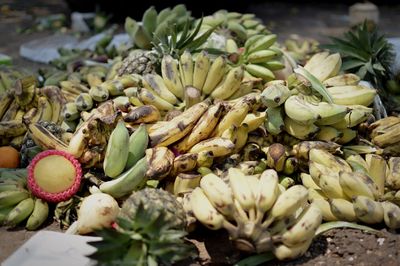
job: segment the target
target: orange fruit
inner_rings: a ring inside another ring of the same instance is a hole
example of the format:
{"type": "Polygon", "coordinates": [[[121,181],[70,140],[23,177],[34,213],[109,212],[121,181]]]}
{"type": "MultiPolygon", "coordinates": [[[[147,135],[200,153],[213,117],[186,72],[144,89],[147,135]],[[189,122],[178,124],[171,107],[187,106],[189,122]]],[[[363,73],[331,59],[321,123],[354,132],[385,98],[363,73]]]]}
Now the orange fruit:
{"type": "Polygon", "coordinates": [[[10,146],[4,146],[0,147],[0,168],[16,168],[18,167],[20,163],[20,159],[19,152],[14,148],[10,146]]]}

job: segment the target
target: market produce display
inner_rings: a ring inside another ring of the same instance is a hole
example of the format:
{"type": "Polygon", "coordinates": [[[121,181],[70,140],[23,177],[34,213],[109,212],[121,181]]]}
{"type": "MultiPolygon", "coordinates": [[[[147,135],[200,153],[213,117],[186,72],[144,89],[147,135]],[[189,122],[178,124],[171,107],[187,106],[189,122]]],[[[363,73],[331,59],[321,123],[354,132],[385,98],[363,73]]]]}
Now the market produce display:
{"type": "Polygon", "coordinates": [[[300,257],[308,250],[321,224],[334,221],[351,222],[351,226],[380,224],[390,229],[400,229],[400,118],[395,113],[382,117],[382,105],[376,114],[382,93],[380,88],[389,68],[391,51],[385,40],[361,27],[356,34],[348,33],[346,41],[335,39],[337,44],[320,48],[314,40],[291,39],[281,44],[254,14],[243,14],[222,10],[200,19],[193,18],[184,5],[158,11],[152,7],[145,12],[141,22],[126,18],[125,29],[133,40],[131,48],[114,49],[112,53],[99,49],[92,53],[81,51],[62,51],[60,59],[52,63],[59,69],[42,71],[36,75],[14,69],[0,69],[0,224],[8,227],[25,226],[27,230],[38,230],[47,221],[54,220],[69,233],[100,235],[102,240],[90,243],[97,249],[90,257],[102,264],[147,265],[169,264],[196,256],[196,249],[186,238],[201,225],[212,230],[226,230],[235,248],[245,255],[271,253],[280,261],[300,257]],[[357,38],[370,39],[370,46],[380,50],[383,55],[373,57],[374,63],[370,69],[365,61],[371,57],[367,53],[357,61],[349,51],[358,45],[357,38]],[[348,40],[353,40],[352,48],[348,47],[348,40]]]}

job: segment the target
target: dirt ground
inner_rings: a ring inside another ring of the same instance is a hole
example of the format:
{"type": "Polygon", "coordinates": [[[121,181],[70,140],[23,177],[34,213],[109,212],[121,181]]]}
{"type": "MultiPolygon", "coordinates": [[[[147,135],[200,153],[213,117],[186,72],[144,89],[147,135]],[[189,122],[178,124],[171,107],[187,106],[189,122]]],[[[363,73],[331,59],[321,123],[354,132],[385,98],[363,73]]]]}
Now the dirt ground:
{"type": "MultiPolygon", "coordinates": [[[[386,265],[400,265],[400,235],[378,227],[379,234],[367,233],[352,229],[337,229],[327,232],[316,238],[308,252],[302,258],[288,262],[271,261],[263,265],[386,265]]],[[[344,5],[327,4],[321,5],[290,4],[277,2],[251,4],[247,11],[255,13],[283,40],[293,33],[307,37],[312,37],[322,42],[326,41],[328,36],[336,36],[348,29],[348,7],[344,5]]],[[[9,5],[14,12],[6,16],[0,10],[0,52],[12,56],[15,65],[35,70],[44,65],[26,61],[18,56],[19,45],[27,41],[49,35],[49,31],[22,35],[15,32],[20,24],[30,24],[34,15],[43,15],[58,12],[68,12],[67,6],[61,1],[40,0],[22,1],[0,0],[0,8],[9,5]]],[[[237,253],[230,244],[227,233],[223,231],[208,231],[202,228],[189,236],[200,250],[200,258],[193,261],[186,261],[180,265],[231,265],[241,258],[241,254],[237,253]]],[[[0,226],[0,263],[4,260],[33,235],[36,232],[28,232],[21,228],[10,230],[0,226]]],[[[400,21],[400,4],[396,6],[380,6],[380,29],[390,37],[400,36],[400,31],[396,22],[400,21]]],[[[58,227],[55,223],[48,225],[42,229],[60,231],[58,227]]]]}

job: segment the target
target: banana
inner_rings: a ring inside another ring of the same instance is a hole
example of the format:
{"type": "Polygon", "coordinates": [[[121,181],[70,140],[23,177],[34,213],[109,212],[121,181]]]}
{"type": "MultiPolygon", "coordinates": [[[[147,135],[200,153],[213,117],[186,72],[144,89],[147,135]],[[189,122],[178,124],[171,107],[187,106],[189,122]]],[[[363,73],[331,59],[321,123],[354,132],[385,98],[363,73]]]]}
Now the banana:
{"type": "Polygon", "coordinates": [[[5,112],[6,112],[13,101],[14,100],[14,96],[10,93],[4,93],[0,94],[0,119],[4,116],[5,112]]]}
{"type": "MultiPolygon", "coordinates": [[[[121,76],[116,79],[112,80],[108,80],[102,83],[100,86],[104,86],[109,92],[110,96],[119,96],[124,94],[124,90],[129,87],[137,87],[142,85],[142,78],[140,75],[134,74],[128,74],[130,75],[125,75],[121,76]]],[[[89,90],[86,91],[89,92],[89,90]]]]}
{"type": "Polygon", "coordinates": [[[90,95],[89,93],[81,93],[75,100],[75,102],[76,106],[79,111],[84,111],[91,110],[93,107],[93,100],[90,95]]]}
{"type": "Polygon", "coordinates": [[[237,54],[239,50],[237,43],[232,39],[230,38],[226,40],[225,45],[225,51],[229,54],[237,54]]]}
{"type": "Polygon", "coordinates": [[[260,50],[252,52],[248,54],[246,59],[247,61],[248,62],[253,64],[262,63],[272,59],[278,55],[275,51],[267,49],[263,49],[265,50],[260,50]]]}
{"type": "Polygon", "coordinates": [[[267,68],[272,71],[276,71],[284,69],[286,67],[284,62],[282,62],[279,60],[269,60],[271,61],[263,62],[265,63],[261,64],[267,68]]]}
{"type": "Polygon", "coordinates": [[[190,153],[211,152],[212,156],[215,157],[219,157],[231,154],[235,147],[235,145],[231,140],[222,138],[220,137],[215,137],[213,138],[207,139],[200,142],[193,146],[189,151],[190,153]]]}
{"type": "Polygon", "coordinates": [[[200,182],[200,186],[204,193],[207,197],[210,202],[213,206],[215,208],[221,213],[225,216],[229,217],[233,217],[234,213],[234,201],[232,189],[218,176],[212,173],[202,176],[202,178],[200,182]]]}
{"type": "Polygon", "coordinates": [[[319,67],[324,59],[325,59],[329,56],[329,52],[322,52],[314,54],[304,66],[305,69],[309,71],[314,68],[319,67]]]}
{"type": "Polygon", "coordinates": [[[85,86],[81,84],[78,82],[76,82],[68,80],[63,80],[65,81],[60,81],[61,90],[64,91],[64,90],[75,94],[85,93],[89,92],[89,89],[85,86]]]}
{"type": "Polygon", "coordinates": [[[213,91],[221,81],[223,78],[225,74],[227,66],[226,58],[222,56],[220,56],[215,59],[211,65],[209,70],[204,84],[202,88],[202,93],[206,95],[210,95],[213,91]]]}
{"type": "Polygon", "coordinates": [[[67,121],[73,121],[79,118],[80,117],[80,113],[75,102],[69,102],[64,105],[61,112],[62,113],[62,117],[67,121]]]}
{"type": "Polygon", "coordinates": [[[12,206],[25,199],[29,197],[29,192],[24,189],[19,189],[15,190],[11,190],[0,192],[0,208],[11,206],[12,206]]]}
{"type": "Polygon", "coordinates": [[[382,206],[380,202],[377,202],[368,197],[359,195],[360,196],[355,196],[353,199],[353,205],[356,216],[359,220],[365,223],[372,224],[379,223],[383,221],[384,217],[384,211],[382,206]]]}
{"type": "Polygon", "coordinates": [[[275,79],[275,74],[269,69],[263,66],[256,64],[246,64],[245,66],[245,70],[253,76],[259,78],[263,79],[263,81],[270,81],[275,79]]]}
{"type": "Polygon", "coordinates": [[[151,147],[158,146],[167,146],[181,139],[192,130],[196,123],[208,108],[210,102],[204,101],[191,107],[187,110],[166,123],[162,126],[149,133],[151,147]]]}
{"type": "Polygon", "coordinates": [[[213,134],[213,136],[219,136],[227,129],[232,125],[236,126],[236,127],[240,126],[243,121],[245,118],[249,110],[251,105],[254,103],[252,99],[243,98],[236,102],[233,106],[230,110],[229,110],[218,124],[213,134]]]}
{"type": "Polygon", "coordinates": [[[112,99],[114,109],[117,110],[119,110],[123,112],[128,112],[128,111],[131,106],[131,104],[129,100],[129,97],[125,96],[118,96],[112,99]]]}
{"type": "Polygon", "coordinates": [[[193,77],[193,86],[199,90],[200,91],[202,91],[210,66],[210,58],[207,52],[203,50],[197,56],[194,64],[193,77]]]}
{"type": "Polygon", "coordinates": [[[216,126],[218,122],[223,110],[223,105],[220,103],[216,103],[218,104],[213,105],[205,112],[192,130],[190,134],[189,134],[181,141],[174,147],[180,152],[185,152],[199,142],[209,137],[216,126]]]}
{"type": "Polygon", "coordinates": [[[338,75],[327,79],[323,81],[323,85],[327,88],[329,87],[342,86],[349,86],[356,85],[359,83],[360,79],[360,77],[354,74],[350,73],[345,73],[347,74],[338,75]]]}
{"type": "Polygon", "coordinates": [[[372,180],[374,181],[378,188],[379,193],[381,196],[384,194],[385,190],[386,173],[387,165],[385,159],[378,155],[374,154],[366,154],[365,156],[365,160],[368,166],[368,173],[372,180]]]}
{"type": "Polygon", "coordinates": [[[386,131],[382,131],[383,133],[373,137],[372,142],[380,147],[385,148],[389,146],[397,143],[400,142],[400,134],[398,134],[400,127],[400,123],[391,127],[386,131]]]}
{"type": "Polygon", "coordinates": [[[247,39],[247,31],[243,24],[244,23],[239,23],[238,21],[228,20],[227,25],[227,29],[232,32],[232,34],[238,38],[243,40],[247,39]]]}
{"type": "Polygon", "coordinates": [[[299,95],[293,95],[289,97],[288,97],[284,104],[285,110],[286,115],[297,122],[297,123],[302,124],[308,125],[313,123],[319,118],[319,114],[299,95]]]}
{"type": "Polygon", "coordinates": [[[128,150],[128,154],[125,166],[125,170],[127,170],[132,167],[145,155],[145,151],[148,145],[149,139],[145,124],[141,124],[129,138],[128,150]]]}
{"type": "Polygon", "coordinates": [[[332,213],[331,208],[329,203],[326,199],[320,198],[316,198],[312,200],[312,204],[313,202],[320,210],[322,214],[324,222],[325,221],[338,221],[338,218],[332,213]]]}
{"type": "Polygon", "coordinates": [[[47,202],[39,198],[36,198],[34,203],[34,207],[32,212],[27,221],[25,228],[28,230],[35,230],[41,226],[45,221],[48,217],[49,211],[49,207],[47,202]]]}
{"type": "Polygon", "coordinates": [[[279,106],[280,107],[275,107],[273,108],[271,107],[266,110],[266,119],[264,123],[266,130],[273,135],[277,135],[281,133],[284,130],[285,126],[283,115],[283,107],[279,106]]]}
{"type": "Polygon", "coordinates": [[[248,139],[249,128],[247,124],[243,124],[237,128],[236,133],[236,138],[234,143],[235,145],[235,147],[233,151],[234,154],[239,153],[246,144],[248,139]]]}
{"type": "Polygon", "coordinates": [[[34,200],[31,198],[26,198],[18,203],[9,213],[4,223],[8,226],[13,227],[14,227],[21,222],[28,218],[31,214],[34,208],[34,200]]]}
{"type": "Polygon", "coordinates": [[[225,220],[223,215],[219,213],[213,206],[201,188],[198,187],[193,190],[191,194],[190,199],[191,208],[197,220],[204,224],[208,228],[214,230],[220,229],[223,225],[225,220]]]}
{"type": "Polygon", "coordinates": [[[89,94],[94,101],[98,102],[102,102],[106,101],[109,97],[109,91],[105,88],[102,86],[92,86],[89,91],[89,94]]]}
{"type": "Polygon", "coordinates": [[[159,111],[163,112],[167,112],[174,109],[174,106],[159,96],[144,88],[141,88],[139,92],[138,97],[140,101],[147,105],[152,105],[156,107],[159,111]]]}
{"type": "Polygon", "coordinates": [[[37,114],[39,117],[38,121],[51,121],[52,117],[52,108],[50,103],[46,97],[44,96],[40,96],[38,100],[38,114],[37,114]]]}
{"type": "Polygon", "coordinates": [[[339,138],[336,142],[339,144],[345,144],[351,141],[356,138],[358,134],[357,130],[349,129],[351,128],[347,128],[345,129],[340,129],[340,131],[343,135],[343,136],[339,138]]]}
{"type": "MultiPolygon", "coordinates": [[[[301,142],[294,145],[292,151],[292,155],[296,156],[296,158],[303,160],[308,160],[310,151],[314,149],[323,150],[324,150],[330,153],[334,153],[338,151],[340,149],[340,145],[337,144],[333,142],[315,141],[301,141],[301,142]]],[[[319,163],[323,163],[322,161],[318,161],[317,157],[312,159],[319,163]]]]}
{"type": "Polygon", "coordinates": [[[277,219],[281,219],[288,216],[304,205],[306,203],[308,196],[308,190],[304,186],[300,185],[294,185],[286,190],[281,194],[280,194],[270,212],[271,217],[277,219]]]}
{"type": "Polygon", "coordinates": [[[193,59],[191,53],[187,50],[185,50],[183,54],[180,56],[179,65],[180,76],[183,88],[184,87],[193,85],[193,74],[194,68],[193,59]]]}
{"type": "Polygon", "coordinates": [[[230,186],[232,190],[233,195],[240,205],[242,209],[247,211],[254,208],[255,206],[255,199],[250,185],[247,179],[249,177],[246,177],[242,171],[237,168],[229,168],[228,173],[228,178],[230,186]]]}
{"type": "Polygon", "coordinates": [[[61,91],[58,87],[52,86],[48,86],[44,87],[40,90],[43,95],[47,97],[51,105],[52,110],[52,114],[51,121],[55,123],[60,124],[61,123],[63,119],[61,114],[63,106],[66,104],[66,100],[61,91]]]}
{"type": "MultiPolygon", "coordinates": [[[[339,53],[335,53],[328,56],[318,62],[314,65],[308,63],[303,67],[319,80],[322,81],[335,76],[339,73],[342,63],[341,57],[339,53]]],[[[310,61],[312,60],[311,58],[310,61]]]]}
{"type": "Polygon", "coordinates": [[[310,175],[306,173],[301,173],[300,175],[302,185],[309,189],[321,189],[315,182],[311,176],[312,175],[310,175]]]}
{"type": "Polygon", "coordinates": [[[168,148],[164,147],[157,147],[153,148],[150,148],[145,151],[148,164],[148,169],[146,175],[149,179],[153,179],[160,180],[169,175],[173,167],[175,157],[173,153],[168,148]]]}
{"type": "Polygon", "coordinates": [[[344,86],[338,86],[330,87],[326,88],[329,93],[332,94],[344,94],[353,92],[358,91],[364,89],[368,89],[370,88],[360,85],[346,85],[344,86]]]}
{"type": "Polygon", "coordinates": [[[393,116],[389,116],[385,118],[383,118],[381,119],[376,121],[369,126],[369,128],[372,132],[370,133],[370,137],[373,138],[384,133],[389,130],[394,126],[395,126],[400,123],[400,119],[397,117],[393,116]]]}
{"type": "Polygon", "coordinates": [[[259,34],[251,36],[247,39],[244,45],[245,51],[248,51],[250,46],[252,46],[255,42],[259,40],[266,35],[259,34]]]}
{"type": "Polygon", "coordinates": [[[342,132],[335,128],[331,126],[320,126],[320,131],[316,134],[315,139],[323,141],[332,141],[334,142],[341,138],[344,134],[342,132]]]}
{"type": "Polygon", "coordinates": [[[359,105],[368,106],[372,104],[375,97],[377,93],[375,89],[366,88],[355,91],[347,92],[348,93],[335,94],[331,94],[333,102],[333,103],[343,105],[359,105]]]}
{"type": "Polygon", "coordinates": [[[121,174],[113,180],[102,183],[99,187],[101,191],[110,195],[117,199],[125,196],[131,194],[135,190],[139,188],[144,185],[147,180],[146,174],[148,167],[147,159],[144,157],[138,161],[135,165],[126,171],[121,174]]]}
{"type": "Polygon", "coordinates": [[[278,185],[278,175],[276,171],[272,169],[266,169],[261,175],[259,181],[259,191],[258,195],[255,200],[257,209],[260,213],[264,214],[265,212],[269,211],[276,201],[280,193],[278,185]]]}
{"type": "Polygon", "coordinates": [[[180,173],[176,175],[173,188],[173,194],[180,197],[183,195],[188,193],[192,191],[197,187],[199,187],[202,176],[199,174],[180,173]]]}
{"type": "Polygon", "coordinates": [[[129,135],[127,128],[125,126],[124,122],[120,120],[111,134],[108,141],[103,166],[104,173],[108,176],[112,178],[116,178],[120,174],[122,173],[125,167],[127,162],[128,156],[130,150],[129,135]]]}
{"type": "Polygon", "coordinates": [[[364,174],[369,175],[368,170],[368,164],[360,154],[351,152],[350,154],[347,154],[348,150],[345,150],[345,154],[346,162],[351,166],[353,171],[355,172],[359,172],[364,174]]]}
{"type": "Polygon", "coordinates": [[[331,210],[334,216],[343,221],[356,222],[357,218],[354,210],[353,203],[345,199],[339,198],[328,199],[330,206],[331,210]]]}
{"type": "Polygon", "coordinates": [[[19,106],[23,107],[28,106],[33,100],[34,102],[36,89],[36,78],[33,76],[26,76],[20,79],[17,79],[14,86],[14,95],[15,99],[19,105],[19,106]]]}
{"type": "Polygon", "coordinates": [[[162,76],[167,87],[175,96],[182,100],[183,100],[184,94],[184,87],[181,80],[180,75],[178,68],[178,62],[169,55],[164,55],[164,56],[161,62],[161,68],[162,76]]]}
{"type": "Polygon", "coordinates": [[[309,159],[312,161],[323,165],[335,172],[343,171],[352,172],[352,169],[348,163],[343,159],[339,157],[334,155],[330,152],[326,150],[316,147],[318,148],[314,148],[309,151],[309,159]]]}
{"type": "Polygon", "coordinates": [[[13,100],[6,111],[1,119],[2,122],[11,121],[11,120],[15,120],[15,117],[20,107],[16,100],[13,100]]]}
{"type": "MultiPolygon", "coordinates": [[[[6,219],[9,213],[14,207],[15,206],[10,206],[12,207],[4,207],[0,208],[0,224],[2,225],[6,219]]],[[[0,82],[1,84],[1,80],[0,82]]]]}
{"type": "Polygon", "coordinates": [[[300,215],[296,220],[295,224],[291,228],[286,231],[282,233],[281,238],[284,245],[291,247],[296,246],[302,243],[306,243],[313,239],[315,233],[322,221],[322,214],[319,208],[315,204],[311,203],[309,206],[304,209],[300,215]]]}
{"type": "Polygon", "coordinates": [[[245,44],[246,51],[245,49],[246,54],[247,53],[252,53],[257,51],[264,50],[269,48],[275,43],[277,39],[277,35],[273,34],[269,34],[259,37],[255,37],[255,38],[248,41],[247,44],[247,48],[245,44]]]}
{"type": "Polygon", "coordinates": [[[279,260],[288,260],[296,258],[301,256],[306,253],[312,242],[312,239],[310,239],[305,242],[294,246],[289,247],[283,244],[277,245],[279,246],[274,246],[273,253],[279,260]]]}
{"type": "Polygon", "coordinates": [[[247,124],[249,133],[250,132],[253,131],[260,127],[264,122],[266,118],[266,112],[257,112],[253,113],[248,113],[242,122],[242,126],[243,124],[247,124]]]}
{"type": "Polygon", "coordinates": [[[208,150],[200,152],[197,155],[197,167],[200,168],[209,168],[212,166],[214,158],[212,151],[206,151],[208,150]]]}
{"type": "Polygon", "coordinates": [[[316,123],[318,125],[331,125],[336,123],[340,121],[345,117],[348,112],[349,114],[349,110],[346,106],[335,104],[331,104],[324,102],[320,102],[316,104],[309,103],[311,104],[308,105],[318,116],[316,123]]]}
{"type": "Polygon", "coordinates": [[[211,97],[215,99],[219,99],[223,100],[227,99],[235,93],[240,87],[241,82],[244,76],[244,70],[243,66],[239,66],[233,68],[227,73],[226,78],[222,81],[220,85],[213,90],[211,94],[211,97]]]}
{"type": "Polygon", "coordinates": [[[288,155],[286,149],[282,144],[278,143],[274,143],[265,149],[263,149],[266,155],[267,159],[266,163],[270,168],[274,169],[278,172],[284,171],[283,170],[285,164],[285,161],[288,155]]]}
{"type": "Polygon", "coordinates": [[[392,229],[396,229],[400,228],[400,207],[393,203],[386,201],[385,202],[381,202],[382,208],[383,206],[384,216],[384,221],[387,227],[388,227],[392,229]]]}
{"type": "Polygon", "coordinates": [[[290,117],[286,116],[284,119],[284,128],[286,132],[295,137],[302,140],[311,139],[318,133],[319,129],[319,127],[318,127],[312,123],[306,125],[298,123],[297,120],[291,119],[290,117]]]}
{"type": "Polygon", "coordinates": [[[388,162],[388,166],[386,178],[386,182],[389,186],[390,187],[397,190],[400,189],[400,157],[391,157],[388,162]]]}
{"type": "Polygon", "coordinates": [[[12,120],[10,121],[0,122],[0,135],[2,138],[7,137],[14,137],[19,136],[25,133],[27,130],[26,126],[20,121],[12,120]]]}
{"type": "Polygon", "coordinates": [[[337,173],[333,173],[325,172],[327,173],[322,173],[319,177],[319,186],[324,193],[324,194],[330,198],[346,198],[346,197],[342,188],[340,184],[339,179],[336,174],[337,173]]]}
{"type": "Polygon", "coordinates": [[[266,87],[261,94],[261,101],[265,106],[269,108],[272,107],[277,107],[284,103],[291,94],[290,91],[287,86],[280,84],[273,84],[266,87]]]}
{"type": "Polygon", "coordinates": [[[124,121],[130,124],[152,123],[161,120],[161,115],[159,111],[155,106],[151,105],[144,105],[142,106],[134,107],[130,109],[128,113],[124,116],[124,121]]]}
{"type": "Polygon", "coordinates": [[[196,168],[197,162],[198,154],[192,153],[185,153],[175,157],[173,164],[173,168],[171,172],[172,177],[173,176],[177,176],[179,173],[188,172],[196,168]]]}
{"type": "Polygon", "coordinates": [[[171,104],[174,105],[176,104],[178,100],[175,96],[167,87],[164,83],[164,81],[162,77],[158,75],[154,74],[146,74],[143,78],[143,83],[144,87],[154,94],[155,93],[156,94],[171,104]]]}
{"type": "Polygon", "coordinates": [[[338,129],[352,128],[367,120],[368,118],[372,113],[373,109],[371,108],[366,107],[362,105],[352,105],[347,107],[351,110],[344,116],[344,117],[335,123],[330,125],[338,129]]]}
{"type": "Polygon", "coordinates": [[[339,181],[345,195],[351,198],[355,196],[364,196],[373,199],[379,194],[377,185],[373,181],[371,178],[364,174],[355,172],[351,173],[347,172],[339,172],[339,181]]]}

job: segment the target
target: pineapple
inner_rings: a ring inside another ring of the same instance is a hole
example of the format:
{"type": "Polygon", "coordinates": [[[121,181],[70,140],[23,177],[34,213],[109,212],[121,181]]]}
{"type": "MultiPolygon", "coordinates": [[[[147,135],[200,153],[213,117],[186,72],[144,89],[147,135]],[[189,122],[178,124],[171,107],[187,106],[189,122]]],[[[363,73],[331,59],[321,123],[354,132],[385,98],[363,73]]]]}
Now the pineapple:
{"type": "Polygon", "coordinates": [[[157,73],[159,69],[162,57],[167,54],[172,56],[177,59],[186,50],[193,52],[206,42],[208,38],[214,30],[214,28],[212,28],[198,36],[202,23],[201,19],[193,30],[191,28],[194,22],[188,19],[182,31],[179,25],[169,22],[168,27],[159,32],[156,29],[152,36],[151,46],[146,45],[145,48],[133,50],[123,61],[117,72],[119,76],[127,74],[138,74],[143,75],[149,73],[157,73]]]}
{"type": "Polygon", "coordinates": [[[193,254],[193,246],[186,243],[183,238],[186,234],[186,219],[185,212],[181,204],[176,200],[174,196],[164,190],[151,188],[147,188],[133,193],[123,204],[117,220],[116,230],[104,229],[97,233],[104,239],[88,243],[98,249],[88,257],[97,260],[99,265],[158,265],[158,263],[165,265],[170,265],[175,262],[187,258],[193,254]]]}

